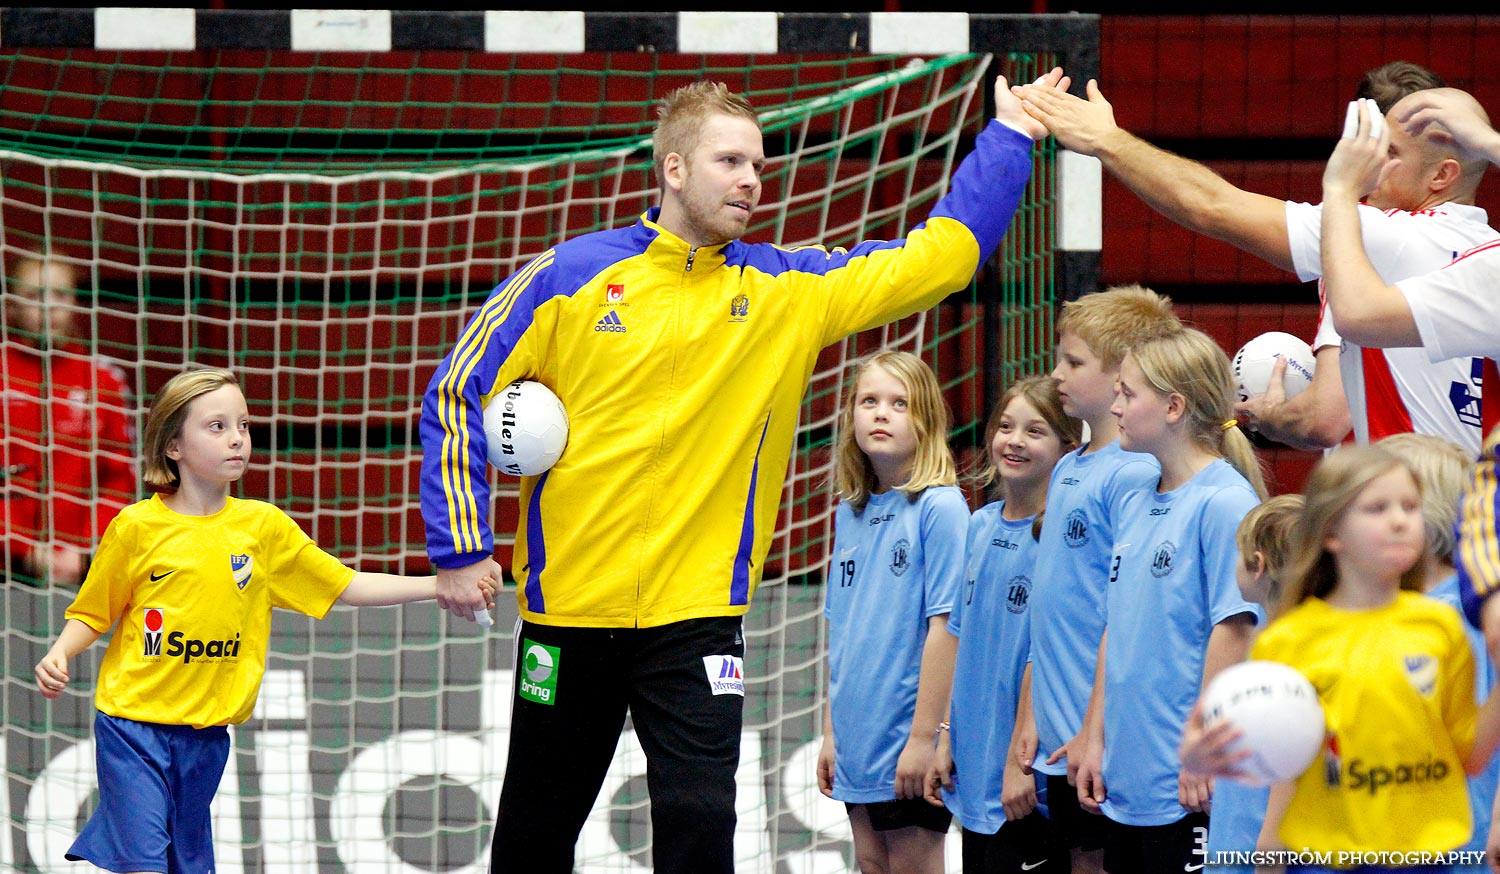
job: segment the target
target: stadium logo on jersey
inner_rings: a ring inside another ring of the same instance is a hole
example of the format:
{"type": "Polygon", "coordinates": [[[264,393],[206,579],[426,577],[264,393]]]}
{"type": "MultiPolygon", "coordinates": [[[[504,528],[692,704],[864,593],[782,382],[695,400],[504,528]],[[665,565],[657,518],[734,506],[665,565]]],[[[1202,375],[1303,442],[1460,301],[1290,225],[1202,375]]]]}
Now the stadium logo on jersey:
{"type": "Polygon", "coordinates": [[[522,673],[517,692],[522,699],[549,706],[555,704],[560,656],[560,648],[548,646],[523,639],[522,673]]]}
{"type": "Polygon", "coordinates": [[[610,303],[617,303],[623,300],[625,293],[625,289],[623,284],[607,284],[607,301],[610,303]]]}
{"type": "Polygon", "coordinates": [[[741,294],[733,298],[730,304],[730,322],[743,322],[748,319],[748,315],[750,302],[748,296],[741,294]]]}
{"type": "Polygon", "coordinates": [[[162,632],[164,625],[164,611],[160,608],[146,608],[142,611],[143,657],[148,658],[159,658],[162,654],[162,632]]]}
{"type": "Polygon", "coordinates": [[[625,333],[627,329],[623,324],[616,311],[612,310],[597,322],[594,331],[599,332],[625,333]]]}
{"type": "Polygon", "coordinates": [[[729,655],[711,655],[702,657],[708,682],[713,695],[717,696],[726,694],[744,696],[743,662],[740,657],[729,655]]]}
{"type": "Polygon", "coordinates": [[[1019,575],[1011,579],[1006,599],[1008,611],[1016,615],[1026,612],[1031,582],[1026,575],[1019,575]]]}
{"type": "Polygon", "coordinates": [[[1408,680],[1417,691],[1424,697],[1430,697],[1435,693],[1438,676],[1438,661],[1434,656],[1427,654],[1414,654],[1403,656],[1403,666],[1408,680]]]}
{"type": "Polygon", "coordinates": [[[246,554],[230,555],[230,562],[233,579],[238,589],[243,591],[251,579],[253,572],[253,559],[246,554]]]}
{"type": "Polygon", "coordinates": [[[895,576],[901,576],[907,571],[910,565],[909,561],[910,543],[905,539],[900,539],[893,545],[890,571],[895,576]]]}
{"type": "Polygon", "coordinates": [[[1063,542],[1070,548],[1082,547],[1089,542],[1088,520],[1086,514],[1081,510],[1074,509],[1064,520],[1063,531],[1063,542]]]}
{"type": "Polygon", "coordinates": [[[1151,573],[1158,578],[1166,577],[1173,571],[1175,556],[1177,549],[1176,545],[1170,541],[1163,541],[1155,550],[1152,558],[1151,573]]]}

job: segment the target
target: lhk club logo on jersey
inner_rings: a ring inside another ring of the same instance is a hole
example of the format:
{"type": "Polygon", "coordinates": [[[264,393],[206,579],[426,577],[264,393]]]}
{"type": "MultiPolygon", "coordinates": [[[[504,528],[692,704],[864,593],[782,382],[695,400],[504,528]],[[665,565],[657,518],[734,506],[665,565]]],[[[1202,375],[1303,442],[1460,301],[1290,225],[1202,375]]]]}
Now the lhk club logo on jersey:
{"type": "Polygon", "coordinates": [[[230,561],[233,579],[238,589],[243,591],[251,579],[253,572],[253,559],[246,554],[230,555],[230,561]]]}
{"type": "Polygon", "coordinates": [[[147,658],[159,658],[162,654],[162,642],[164,622],[164,611],[160,608],[144,608],[142,614],[143,656],[147,658]]]}
{"type": "Polygon", "coordinates": [[[1018,615],[1024,613],[1027,609],[1031,584],[1029,577],[1019,574],[1010,581],[1006,597],[1007,611],[1018,615]]]}
{"type": "Polygon", "coordinates": [[[1158,578],[1162,578],[1171,574],[1175,565],[1175,555],[1178,547],[1171,541],[1164,541],[1154,550],[1151,568],[1152,575],[1158,578]]]}
{"type": "Polygon", "coordinates": [[[903,576],[910,566],[910,554],[911,544],[904,538],[897,541],[892,548],[890,570],[893,576],[903,576]]]}
{"type": "Polygon", "coordinates": [[[1078,548],[1087,544],[1089,540],[1088,521],[1087,517],[1082,510],[1075,509],[1065,518],[1063,528],[1063,538],[1065,545],[1071,548],[1078,548]]]}

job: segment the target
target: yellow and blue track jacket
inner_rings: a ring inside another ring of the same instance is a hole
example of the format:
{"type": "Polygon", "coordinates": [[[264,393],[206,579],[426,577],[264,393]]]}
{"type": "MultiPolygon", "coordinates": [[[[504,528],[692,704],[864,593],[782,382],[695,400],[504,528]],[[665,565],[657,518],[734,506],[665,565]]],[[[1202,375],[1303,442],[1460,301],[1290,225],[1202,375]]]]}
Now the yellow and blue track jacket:
{"type": "Polygon", "coordinates": [[[421,497],[430,557],[439,568],[462,567],[493,556],[482,407],[513,380],[541,381],[559,396],[570,418],[569,444],[557,464],[540,476],[523,478],[514,567],[522,618],[539,624],[584,627],[650,627],[695,618],[744,615],[772,540],[801,402],[821,348],[849,335],[931,307],[966,284],[1003,235],[1026,187],[1033,159],[1027,136],[991,121],[954,175],[950,191],[904,240],[864,242],[851,249],[787,248],[739,241],[695,249],[657,224],[655,208],[632,226],[584,235],[544,252],[498,287],[472,319],[431,380],[423,404],[421,497]]]}

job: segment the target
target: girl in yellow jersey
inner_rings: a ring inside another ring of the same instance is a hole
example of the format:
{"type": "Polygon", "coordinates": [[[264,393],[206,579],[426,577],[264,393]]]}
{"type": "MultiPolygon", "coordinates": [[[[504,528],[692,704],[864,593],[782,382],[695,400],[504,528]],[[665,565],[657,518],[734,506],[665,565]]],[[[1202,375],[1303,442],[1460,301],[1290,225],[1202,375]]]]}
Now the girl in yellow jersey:
{"type": "MultiPolygon", "coordinates": [[[[211,872],[214,865],[209,806],[223,773],[230,745],[226,727],[249,718],[264,671],[273,606],[322,618],[336,601],[355,606],[393,605],[436,598],[436,579],[355,572],[316,546],[289,516],[270,504],[230,497],[231,486],[245,474],[251,450],[246,401],[231,372],[201,369],[174,377],[159,392],[149,412],[144,433],[145,482],[159,493],[124,510],[110,523],[58,640],[35,668],[39,689],[47,699],[61,696],[69,680],[68,662],[119,622],[99,670],[95,735],[100,803],[66,856],[115,872],[211,872]]],[[[492,606],[493,584],[487,579],[479,584],[492,606]]]]}
{"type": "Polygon", "coordinates": [[[1306,486],[1306,506],[1289,566],[1282,614],[1254,644],[1253,657],[1284,662],[1300,670],[1316,687],[1326,715],[1328,735],[1320,758],[1298,779],[1273,788],[1261,846],[1273,846],[1327,853],[1334,868],[1372,872],[1410,866],[1461,846],[1470,838],[1471,822],[1465,775],[1481,772],[1500,738],[1500,698],[1492,697],[1481,710],[1475,705],[1474,660],[1458,616],[1450,606],[1422,596],[1424,537],[1421,491],[1415,475],[1402,459],[1381,447],[1350,447],[1332,454],[1313,471],[1306,486]]]}

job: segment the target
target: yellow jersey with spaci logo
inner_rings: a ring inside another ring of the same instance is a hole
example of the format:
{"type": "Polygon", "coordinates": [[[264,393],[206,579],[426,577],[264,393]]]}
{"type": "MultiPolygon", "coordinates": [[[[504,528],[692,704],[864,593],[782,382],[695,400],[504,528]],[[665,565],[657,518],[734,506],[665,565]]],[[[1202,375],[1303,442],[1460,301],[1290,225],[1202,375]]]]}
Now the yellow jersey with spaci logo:
{"type": "Polygon", "coordinates": [[[100,633],[116,628],[100,667],[95,699],[97,708],[108,715],[144,722],[201,727],[241,723],[251,715],[265,668],[273,608],[283,608],[322,618],[352,580],[355,572],[315,545],[290,516],[266,502],[228,498],[224,509],[207,517],[176,514],[157,495],[126,508],[108,526],[84,584],[66,614],[100,633]]]}
{"type": "Polygon", "coordinates": [[[1327,737],[1319,757],[1296,782],[1295,795],[1281,825],[1280,836],[1287,847],[1336,852],[1409,851],[1447,852],[1467,842],[1472,825],[1463,759],[1473,742],[1477,715],[1473,656],[1456,610],[1444,603],[1404,590],[1387,606],[1365,610],[1345,610],[1311,597],[1272,623],[1254,645],[1251,657],[1283,662],[1300,670],[1316,688],[1325,713],[1327,737]]]}
{"type": "Polygon", "coordinates": [[[1032,163],[1030,138],[993,121],[956,172],[949,192],[905,239],[862,243],[850,249],[790,248],[739,241],[695,248],[657,223],[655,208],[631,226],[585,235],[547,250],[498,287],[470,322],[431,380],[422,409],[422,504],[430,557],[440,569],[466,566],[494,555],[482,414],[483,406],[515,379],[537,379],[559,396],[570,418],[569,445],[555,466],[540,476],[522,478],[514,567],[521,617],[537,624],[584,627],[651,627],[688,619],[743,615],[762,574],[774,528],[803,395],[822,349],[846,336],[929,308],[967,284],[1003,234],[1026,186],[1032,163]]]}

